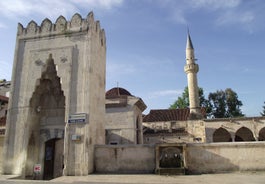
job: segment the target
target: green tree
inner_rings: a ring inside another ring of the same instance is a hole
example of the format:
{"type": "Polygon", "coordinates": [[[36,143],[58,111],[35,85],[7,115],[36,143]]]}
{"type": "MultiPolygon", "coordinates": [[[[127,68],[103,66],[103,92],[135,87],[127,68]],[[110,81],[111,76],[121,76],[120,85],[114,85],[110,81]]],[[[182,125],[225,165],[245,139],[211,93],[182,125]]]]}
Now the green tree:
{"type": "Polygon", "coordinates": [[[189,107],[189,98],[188,87],[185,87],[181,97],[177,97],[179,98],[171,105],[170,104],[170,109],[185,108],[189,107]]]}
{"type": "MultiPolygon", "coordinates": [[[[241,111],[242,102],[238,99],[238,97],[237,93],[232,90],[231,88],[227,88],[225,91],[221,90],[217,90],[216,92],[210,93],[209,92],[208,99],[205,99],[204,94],[203,88],[199,88],[199,92],[200,106],[205,108],[207,117],[210,118],[220,118],[237,117],[245,116],[244,115],[241,111]]],[[[188,87],[185,87],[185,88],[182,94],[170,107],[170,109],[183,108],[188,108],[189,106],[189,98],[188,87]]],[[[264,117],[265,115],[265,105],[264,107],[264,117]]]]}
{"type": "MultiPolygon", "coordinates": [[[[188,108],[189,106],[189,94],[187,85],[184,89],[184,90],[181,97],[177,97],[179,98],[171,105],[170,104],[170,109],[183,108],[188,108]]],[[[199,88],[199,92],[200,106],[203,107],[207,107],[208,105],[208,103],[206,99],[205,100],[204,92],[202,88],[199,88]]]]}
{"type": "Polygon", "coordinates": [[[241,101],[238,98],[238,97],[237,93],[232,90],[231,88],[227,88],[225,91],[221,90],[217,90],[216,92],[212,93],[209,94],[208,99],[208,104],[211,111],[208,115],[208,117],[217,118],[239,117],[244,116],[244,115],[241,111],[240,107],[243,105],[241,101]]]}
{"type": "Polygon", "coordinates": [[[265,103],[264,101],[264,106],[261,107],[263,107],[263,111],[259,114],[261,114],[261,116],[265,116],[265,103]]]}

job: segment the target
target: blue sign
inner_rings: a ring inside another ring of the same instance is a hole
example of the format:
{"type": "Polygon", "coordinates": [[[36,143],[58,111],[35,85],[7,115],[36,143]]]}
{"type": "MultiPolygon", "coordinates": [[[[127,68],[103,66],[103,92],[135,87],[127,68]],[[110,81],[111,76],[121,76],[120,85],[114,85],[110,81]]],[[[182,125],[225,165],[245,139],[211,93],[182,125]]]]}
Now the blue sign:
{"type": "Polygon", "coordinates": [[[73,114],[69,116],[68,123],[85,123],[87,118],[86,113],[76,113],[78,114],[73,114]]]}

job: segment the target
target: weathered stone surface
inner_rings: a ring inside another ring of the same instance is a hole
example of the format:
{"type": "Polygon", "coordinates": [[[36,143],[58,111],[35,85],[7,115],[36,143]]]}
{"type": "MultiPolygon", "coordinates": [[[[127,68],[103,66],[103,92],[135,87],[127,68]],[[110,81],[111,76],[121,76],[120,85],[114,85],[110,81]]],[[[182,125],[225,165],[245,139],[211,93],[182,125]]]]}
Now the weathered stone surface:
{"type": "MultiPolygon", "coordinates": [[[[14,61],[12,83],[9,105],[9,111],[7,121],[7,131],[4,149],[4,157],[5,161],[3,169],[4,174],[16,174],[24,176],[32,174],[32,165],[38,163],[44,167],[45,150],[46,141],[53,139],[55,140],[64,138],[64,148],[55,145],[55,150],[64,149],[64,175],[86,175],[93,172],[94,144],[105,144],[105,132],[104,128],[105,118],[105,76],[106,54],[106,43],[104,30],[101,29],[98,21],[94,21],[92,12],[84,20],[79,14],[75,14],[68,23],[64,17],[60,16],[54,25],[49,19],[45,19],[39,27],[33,20],[24,28],[20,23],[18,26],[16,47],[14,61]],[[67,124],[69,115],[77,113],[83,113],[87,114],[86,122],[79,124],[67,124]],[[76,141],[72,140],[72,135],[76,135],[81,137],[81,141],[76,141]],[[31,163],[26,166],[25,163],[31,163]],[[36,157],[32,156],[34,153],[36,157]],[[30,150],[27,149],[31,146],[30,150]]],[[[53,174],[57,176],[58,172],[53,174]]]]}
{"type": "Polygon", "coordinates": [[[192,173],[216,173],[221,172],[244,171],[252,171],[265,170],[265,157],[264,153],[265,149],[265,143],[260,142],[256,142],[250,143],[251,142],[246,142],[242,143],[223,143],[191,144],[187,144],[186,151],[186,165],[188,170],[192,173]]]}
{"type": "Polygon", "coordinates": [[[155,150],[153,145],[105,145],[103,146],[96,146],[95,151],[95,160],[96,172],[101,173],[141,173],[139,174],[148,173],[152,173],[155,168],[155,150]]]}

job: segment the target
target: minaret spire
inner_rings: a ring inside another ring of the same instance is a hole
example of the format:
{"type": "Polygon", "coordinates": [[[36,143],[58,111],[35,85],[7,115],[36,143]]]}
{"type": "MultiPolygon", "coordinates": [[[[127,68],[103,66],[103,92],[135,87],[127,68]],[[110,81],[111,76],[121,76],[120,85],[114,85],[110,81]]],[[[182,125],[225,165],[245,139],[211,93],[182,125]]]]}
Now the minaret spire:
{"type": "Polygon", "coordinates": [[[200,119],[202,118],[200,105],[199,100],[198,85],[197,78],[197,74],[199,70],[199,68],[198,64],[195,63],[196,59],[195,58],[194,50],[190,35],[189,30],[189,28],[187,34],[186,54],[186,64],[184,68],[184,72],[185,71],[187,75],[188,85],[189,96],[190,112],[190,119],[200,119]]]}
{"type": "Polygon", "coordinates": [[[192,42],[190,37],[189,28],[187,28],[187,40],[186,49],[190,48],[188,49],[194,49],[193,46],[192,42]]]}

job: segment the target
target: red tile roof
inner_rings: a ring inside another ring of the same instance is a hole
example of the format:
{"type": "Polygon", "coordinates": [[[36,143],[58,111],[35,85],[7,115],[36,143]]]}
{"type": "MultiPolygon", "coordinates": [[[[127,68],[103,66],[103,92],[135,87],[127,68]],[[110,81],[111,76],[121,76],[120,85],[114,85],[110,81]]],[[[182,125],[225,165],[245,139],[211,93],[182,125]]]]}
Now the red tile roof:
{"type": "MultiPolygon", "coordinates": [[[[168,121],[184,121],[188,120],[190,114],[190,110],[187,108],[183,109],[165,109],[151,110],[148,115],[144,116],[143,118],[143,122],[151,122],[168,121]]],[[[202,108],[202,113],[204,117],[205,115],[205,110],[206,109],[202,108]]]]}
{"type": "Polygon", "coordinates": [[[157,110],[151,110],[148,115],[147,115],[143,118],[143,122],[149,122],[166,121],[184,121],[188,119],[189,115],[189,109],[161,109],[157,110]]]}

